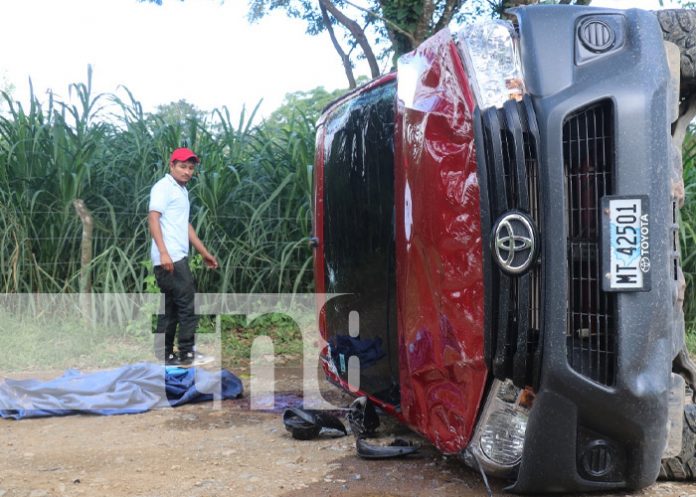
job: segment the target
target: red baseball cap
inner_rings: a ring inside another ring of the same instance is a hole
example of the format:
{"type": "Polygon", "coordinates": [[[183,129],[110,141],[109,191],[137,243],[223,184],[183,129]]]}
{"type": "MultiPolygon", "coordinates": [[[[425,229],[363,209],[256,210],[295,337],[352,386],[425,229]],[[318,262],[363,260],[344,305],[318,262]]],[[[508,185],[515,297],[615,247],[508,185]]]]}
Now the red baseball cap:
{"type": "Polygon", "coordinates": [[[188,148],[176,148],[172,153],[170,159],[170,164],[172,164],[176,161],[185,162],[191,160],[196,163],[200,163],[200,159],[198,157],[193,151],[188,148]]]}

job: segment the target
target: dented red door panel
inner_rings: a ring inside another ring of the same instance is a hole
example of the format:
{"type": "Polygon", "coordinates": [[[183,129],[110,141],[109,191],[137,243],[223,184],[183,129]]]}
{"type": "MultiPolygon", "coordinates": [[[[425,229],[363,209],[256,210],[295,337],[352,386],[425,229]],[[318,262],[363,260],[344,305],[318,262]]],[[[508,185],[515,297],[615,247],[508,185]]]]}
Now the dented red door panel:
{"type": "Polygon", "coordinates": [[[446,29],[425,42],[415,52],[401,58],[398,70],[397,130],[395,143],[396,277],[400,361],[401,413],[406,422],[433,441],[444,453],[455,453],[467,446],[472,434],[487,375],[483,357],[484,323],[484,300],[479,193],[474,145],[473,115],[474,111],[473,97],[450,34],[446,29]]]}

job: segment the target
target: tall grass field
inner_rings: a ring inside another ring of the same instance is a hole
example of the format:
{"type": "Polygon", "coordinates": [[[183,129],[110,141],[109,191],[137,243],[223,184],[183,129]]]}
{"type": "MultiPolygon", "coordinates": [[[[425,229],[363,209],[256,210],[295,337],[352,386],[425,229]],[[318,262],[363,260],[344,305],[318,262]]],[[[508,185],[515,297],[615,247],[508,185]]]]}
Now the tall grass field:
{"type": "Polygon", "coordinates": [[[4,112],[0,117],[0,249],[0,292],[77,292],[80,287],[82,225],[72,203],[81,198],[94,220],[92,254],[89,270],[92,292],[140,292],[146,290],[150,244],[146,219],[150,187],[168,171],[168,156],[175,147],[187,146],[195,150],[203,162],[189,187],[192,203],[191,222],[212,253],[217,255],[221,270],[211,272],[195,267],[200,292],[287,292],[311,290],[311,252],[307,243],[311,220],[310,214],[308,165],[313,162],[314,124],[299,114],[272,134],[262,126],[252,126],[253,112],[233,118],[225,108],[179,120],[144,113],[140,104],[128,92],[125,99],[109,95],[93,95],[89,83],[71,85],[71,104],[51,99],[42,106],[34,96],[26,108],[5,95],[4,112]]]}

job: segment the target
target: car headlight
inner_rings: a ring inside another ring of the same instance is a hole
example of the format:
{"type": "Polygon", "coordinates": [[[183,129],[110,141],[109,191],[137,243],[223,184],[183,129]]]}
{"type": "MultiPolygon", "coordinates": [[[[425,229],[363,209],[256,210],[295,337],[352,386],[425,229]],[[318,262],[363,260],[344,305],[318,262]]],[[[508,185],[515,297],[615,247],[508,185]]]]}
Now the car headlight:
{"type": "Polygon", "coordinates": [[[510,99],[520,100],[525,92],[524,83],[519,52],[518,37],[511,23],[504,21],[497,20],[474,24],[460,31],[455,35],[455,39],[471,81],[471,85],[480,108],[497,107],[502,107],[503,103],[510,99]]]}
{"type": "Polygon", "coordinates": [[[492,413],[482,431],[480,438],[481,452],[491,460],[503,466],[512,466],[521,459],[527,422],[527,416],[525,412],[509,408],[505,408],[492,413]]]}
{"type": "Polygon", "coordinates": [[[534,399],[534,394],[529,390],[523,390],[514,386],[510,380],[503,381],[495,380],[492,386],[471,442],[462,454],[465,463],[475,469],[481,467],[487,474],[503,477],[510,477],[516,472],[522,457],[529,412],[534,399]]]}

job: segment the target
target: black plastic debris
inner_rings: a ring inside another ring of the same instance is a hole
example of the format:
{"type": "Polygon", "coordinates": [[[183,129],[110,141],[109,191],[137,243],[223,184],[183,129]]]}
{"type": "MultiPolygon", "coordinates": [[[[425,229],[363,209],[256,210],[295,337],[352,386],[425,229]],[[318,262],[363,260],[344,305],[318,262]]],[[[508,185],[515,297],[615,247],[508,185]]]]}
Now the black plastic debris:
{"type": "MultiPolygon", "coordinates": [[[[374,404],[366,397],[360,397],[353,401],[347,411],[347,418],[356,440],[356,448],[358,456],[365,459],[383,459],[401,457],[416,453],[422,445],[398,438],[386,445],[369,443],[366,439],[376,436],[376,431],[380,424],[380,419],[374,404]]],[[[292,407],[284,410],[283,415],[283,422],[286,429],[296,440],[310,440],[318,437],[322,432],[330,436],[342,436],[347,435],[347,431],[343,423],[335,416],[323,411],[316,411],[292,407]]]]}
{"type": "Polygon", "coordinates": [[[348,412],[347,417],[353,433],[357,437],[371,437],[375,436],[376,431],[380,424],[380,421],[374,405],[367,397],[363,396],[358,398],[351,403],[348,412]]]}
{"type": "Polygon", "coordinates": [[[348,411],[347,417],[353,433],[356,438],[356,450],[359,457],[366,459],[386,459],[406,456],[417,452],[420,448],[420,444],[397,438],[387,445],[375,444],[370,443],[366,439],[371,438],[376,436],[376,432],[380,424],[380,420],[373,402],[368,398],[363,396],[356,399],[351,405],[348,411]]]}
{"type": "Polygon", "coordinates": [[[287,431],[291,433],[292,437],[299,440],[309,440],[318,437],[323,429],[329,436],[343,436],[347,435],[347,431],[344,425],[337,417],[327,413],[297,408],[286,408],[283,414],[283,422],[287,431]]]}
{"type": "Polygon", "coordinates": [[[378,445],[367,442],[365,438],[360,437],[356,439],[356,449],[359,457],[366,459],[382,459],[402,457],[413,454],[419,450],[421,446],[417,443],[397,438],[388,445],[378,445]]]}

